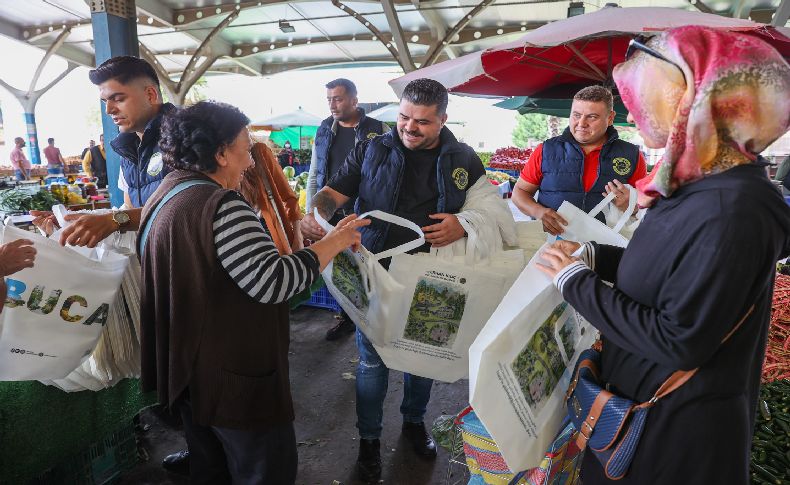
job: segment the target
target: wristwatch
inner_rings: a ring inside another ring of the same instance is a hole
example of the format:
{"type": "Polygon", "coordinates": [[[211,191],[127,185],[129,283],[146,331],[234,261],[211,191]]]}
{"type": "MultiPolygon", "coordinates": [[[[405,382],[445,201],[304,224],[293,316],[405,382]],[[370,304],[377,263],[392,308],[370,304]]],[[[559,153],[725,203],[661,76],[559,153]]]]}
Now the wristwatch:
{"type": "Polygon", "coordinates": [[[129,225],[130,219],[128,213],[124,211],[119,210],[117,211],[113,211],[112,215],[112,219],[118,226],[118,230],[122,233],[126,232],[127,226],[129,225]]]}

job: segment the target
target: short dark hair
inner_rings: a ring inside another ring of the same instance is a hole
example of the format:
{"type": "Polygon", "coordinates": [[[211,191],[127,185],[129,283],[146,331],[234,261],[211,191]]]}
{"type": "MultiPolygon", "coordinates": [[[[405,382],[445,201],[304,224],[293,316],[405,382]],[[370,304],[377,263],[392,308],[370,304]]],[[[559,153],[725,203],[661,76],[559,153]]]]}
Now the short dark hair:
{"type": "Polygon", "coordinates": [[[89,79],[95,85],[99,85],[109,80],[115,80],[124,85],[134,80],[143,78],[152,81],[158,88],[160,84],[156,72],[152,66],[144,60],[137,57],[129,56],[118,56],[109,59],[101,64],[96,68],[89,71],[89,79]]]}
{"type": "Polygon", "coordinates": [[[405,88],[401,96],[401,100],[406,100],[413,104],[425,106],[437,106],[437,110],[438,114],[442,115],[446,113],[448,102],[448,93],[446,88],[440,83],[434,80],[426,78],[421,78],[409,82],[405,88]]]}
{"type": "Polygon", "coordinates": [[[53,144],[54,142],[54,138],[48,138],[47,140],[48,144],[53,144]]]}
{"type": "Polygon", "coordinates": [[[160,146],[164,163],[173,168],[212,173],[216,171],[218,166],[215,156],[222,149],[232,144],[238,135],[251,121],[237,108],[229,104],[211,101],[201,101],[189,107],[177,110],[165,116],[161,131],[160,146]]]}
{"type": "Polygon", "coordinates": [[[608,111],[613,111],[613,96],[610,90],[603,86],[599,85],[592,85],[594,86],[589,86],[582,89],[575,94],[573,98],[574,100],[595,102],[603,102],[606,106],[608,111]]]}
{"type": "Polygon", "coordinates": [[[324,86],[328,89],[333,89],[339,87],[343,87],[348,95],[353,97],[357,97],[357,89],[355,84],[351,81],[347,79],[343,78],[339,78],[329,82],[324,86]]]}

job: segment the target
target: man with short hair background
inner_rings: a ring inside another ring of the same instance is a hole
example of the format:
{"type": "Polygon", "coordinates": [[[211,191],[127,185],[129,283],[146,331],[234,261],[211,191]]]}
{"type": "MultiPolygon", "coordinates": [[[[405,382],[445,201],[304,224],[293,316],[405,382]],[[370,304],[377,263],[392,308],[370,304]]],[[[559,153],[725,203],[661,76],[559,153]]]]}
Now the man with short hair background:
{"type": "Polygon", "coordinates": [[[556,211],[565,200],[587,212],[600,202],[609,192],[616,192],[615,205],[621,212],[627,210],[630,195],[624,183],[635,186],[635,182],[646,175],[646,164],[638,146],[619,139],[618,131],[613,127],[614,115],[612,93],[604,86],[590,86],[581,90],[574,96],[568,128],[559,136],[547,140],[533,151],[516,184],[512,198],[514,204],[524,213],[543,223],[544,231],[554,235],[562,234],[567,223],[556,211]],[[534,195],[539,191],[537,202],[534,195]]]}
{"type": "Polygon", "coordinates": [[[22,149],[27,145],[24,139],[20,137],[16,137],[14,140],[15,144],[15,148],[10,153],[10,162],[15,171],[15,177],[17,181],[29,180],[30,176],[30,172],[32,165],[25,155],[22,149]]]}
{"type": "Polygon", "coordinates": [[[92,144],[87,150],[83,157],[82,164],[83,170],[90,177],[95,177],[98,179],[97,183],[100,188],[106,187],[108,183],[106,165],[106,153],[104,145],[104,135],[100,134],[98,145],[92,144]]]}
{"type": "MultiPolygon", "coordinates": [[[[322,122],[316,134],[307,186],[307,213],[312,211],[311,200],[318,190],[322,189],[331,178],[337,173],[347,157],[358,143],[390,131],[389,126],[378,120],[366,116],[365,111],[358,107],[357,87],[353,82],[344,78],[338,78],[326,84],[328,105],[331,115],[322,122]]],[[[354,332],[355,325],[343,310],[336,318],[338,323],[327,331],[326,339],[331,341],[354,332]]],[[[334,224],[353,211],[354,200],[351,200],[343,206],[338,208],[329,223],[334,224]]]]}
{"type": "MultiPolygon", "coordinates": [[[[456,214],[471,209],[465,206],[468,193],[476,192],[493,198],[495,209],[479,209],[480,218],[493,223],[503,215],[512,222],[512,218],[506,206],[486,178],[483,164],[472,148],[458,141],[446,126],[448,97],[447,90],[438,82],[428,79],[417,79],[408,84],[401,97],[397,129],[357,144],[340,169],[314,197],[311,203],[325,219],[330,219],[337,209],[356,199],[355,208],[356,213],[379,210],[402,217],[420,226],[425,236],[426,244],[415,251],[427,252],[430,248],[446,246],[463,238],[465,234],[456,214]]],[[[387,393],[389,371],[368,338],[357,329],[357,345],[360,357],[356,373],[356,396],[357,426],[361,437],[357,466],[359,477],[366,481],[378,481],[381,476],[380,436],[382,431],[383,405],[387,393]]],[[[430,458],[436,457],[435,443],[425,427],[424,420],[433,380],[405,373],[401,410],[403,417],[402,432],[418,455],[430,458]]],[[[374,220],[372,224],[362,228],[362,243],[370,252],[377,253],[413,240],[415,236],[411,230],[374,220]]],[[[302,221],[303,232],[312,239],[320,239],[325,234],[310,213],[302,221]]],[[[387,268],[390,260],[381,260],[387,268]]]]}
{"type": "Polygon", "coordinates": [[[47,141],[48,144],[43,151],[48,164],[48,174],[60,174],[64,173],[65,167],[65,162],[62,156],[60,149],[55,146],[54,139],[50,137],[47,141]]]}

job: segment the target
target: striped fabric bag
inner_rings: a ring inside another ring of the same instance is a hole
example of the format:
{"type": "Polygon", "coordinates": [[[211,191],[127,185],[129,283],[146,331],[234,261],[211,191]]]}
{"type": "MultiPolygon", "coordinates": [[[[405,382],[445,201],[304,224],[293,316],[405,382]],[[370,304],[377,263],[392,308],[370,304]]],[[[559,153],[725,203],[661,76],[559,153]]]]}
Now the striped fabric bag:
{"type": "Polygon", "coordinates": [[[463,447],[471,477],[467,485],[580,485],[579,471],[583,454],[575,444],[575,430],[569,421],[564,422],[561,430],[549,448],[539,467],[516,473],[509,469],[495,442],[471,408],[469,407],[458,415],[457,423],[460,427],[463,440],[463,447]]]}

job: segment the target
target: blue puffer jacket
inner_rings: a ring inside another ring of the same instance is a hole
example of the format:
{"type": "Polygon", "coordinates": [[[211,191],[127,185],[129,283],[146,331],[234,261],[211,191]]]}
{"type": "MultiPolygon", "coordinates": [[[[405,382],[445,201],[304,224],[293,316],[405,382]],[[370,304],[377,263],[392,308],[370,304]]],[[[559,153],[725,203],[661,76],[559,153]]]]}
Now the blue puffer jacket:
{"type": "MultiPolygon", "coordinates": [[[[336,121],[331,116],[323,120],[316,134],[314,142],[315,161],[316,187],[318,191],[325,186],[328,180],[334,174],[328,174],[327,169],[329,161],[329,154],[335,134],[332,129],[336,121]]],[[[361,117],[355,129],[355,144],[382,134],[390,130],[383,122],[366,116],[365,111],[360,108],[361,117]]]]}
{"type": "Polygon", "coordinates": [[[163,162],[159,147],[160,131],[162,118],[177,108],[172,103],[166,103],[161,106],[158,115],[147,124],[141,141],[136,133],[121,133],[111,142],[111,146],[121,157],[121,168],[125,180],[128,186],[128,193],[134,207],[143,207],[148,199],[158,187],[165,175],[171,171],[163,162]]]}
{"type": "MultiPolygon", "coordinates": [[[[355,153],[357,159],[362,158],[361,169],[361,179],[358,196],[354,211],[358,214],[373,210],[381,210],[388,213],[394,213],[401,189],[401,183],[405,165],[404,149],[395,130],[364,142],[356,147],[355,153]]],[[[474,184],[477,180],[470,180],[470,173],[482,173],[482,162],[472,148],[458,141],[449,129],[445,127],[440,134],[440,152],[437,165],[437,179],[439,194],[437,205],[437,213],[458,213],[466,200],[466,190],[474,184]]],[[[381,251],[386,241],[389,225],[375,219],[370,225],[362,228],[362,244],[374,253],[381,251]]]]}
{"type": "Polygon", "coordinates": [[[584,153],[581,147],[573,137],[568,128],[559,136],[550,139],[543,143],[541,167],[543,177],[540,185],[538,201],[541,205],[557,210],[563,201],[567,201],[587,212],[602,200],[606,185],[616,179],[623,183],[627,183],[637,169],[640,154],[637,146],[619,139],[617,130],[610,126],[607,131],[607,140],[601,149],[598,177],[595,183],[589,191],[585,191],[583,184],[584,162],[584,153]]]}

